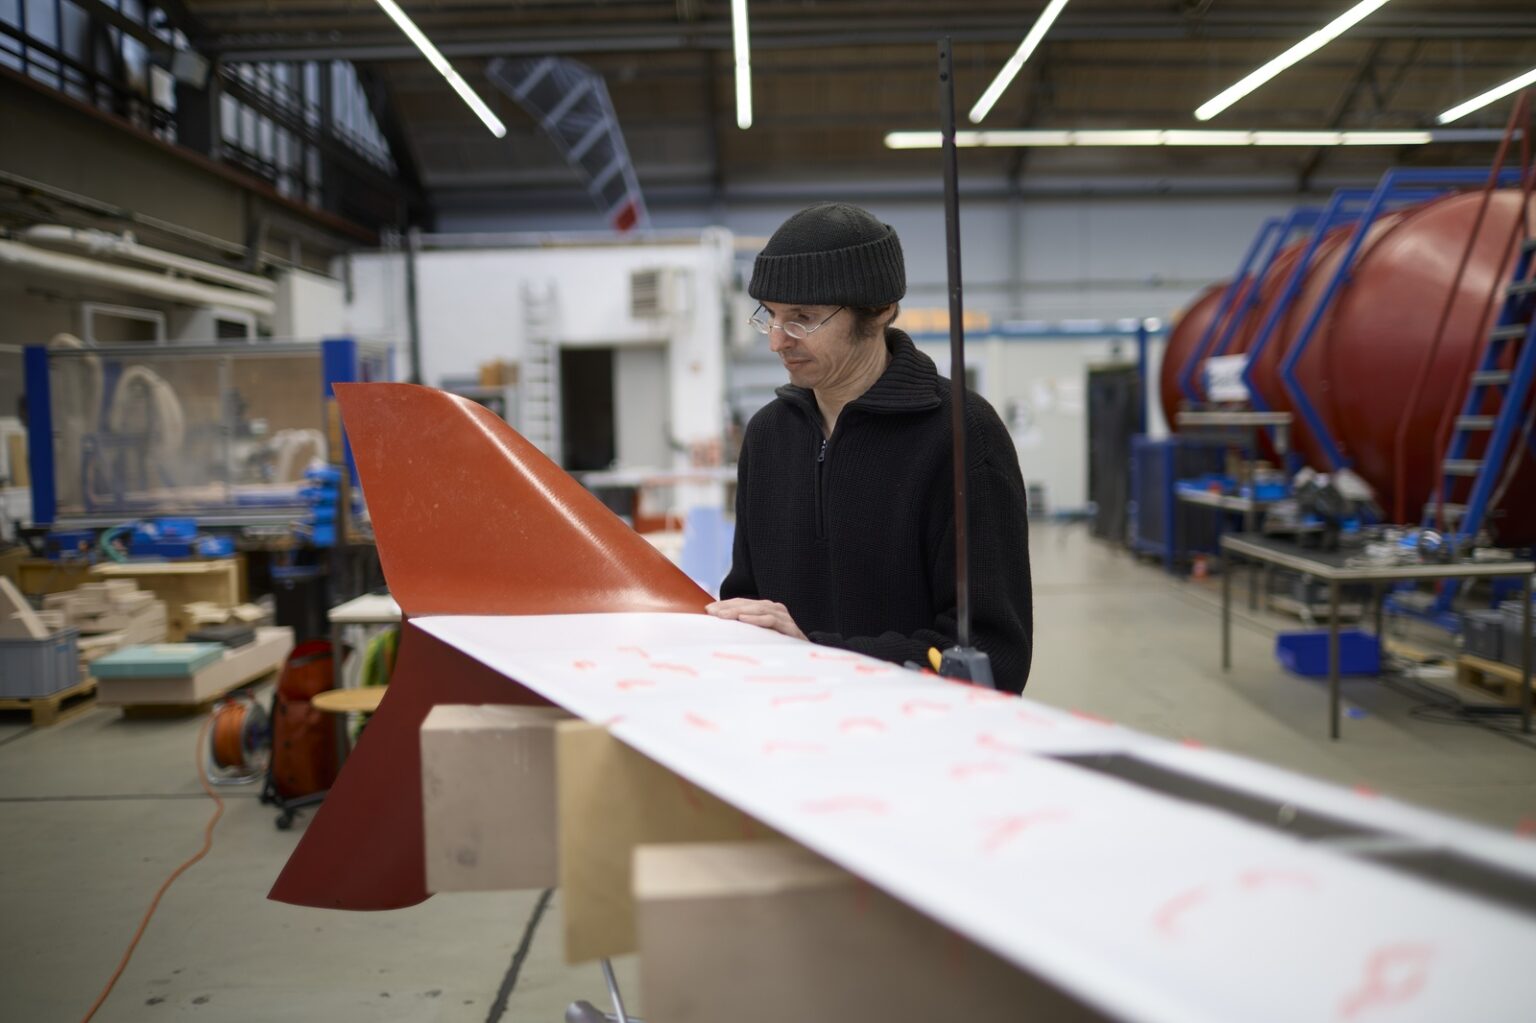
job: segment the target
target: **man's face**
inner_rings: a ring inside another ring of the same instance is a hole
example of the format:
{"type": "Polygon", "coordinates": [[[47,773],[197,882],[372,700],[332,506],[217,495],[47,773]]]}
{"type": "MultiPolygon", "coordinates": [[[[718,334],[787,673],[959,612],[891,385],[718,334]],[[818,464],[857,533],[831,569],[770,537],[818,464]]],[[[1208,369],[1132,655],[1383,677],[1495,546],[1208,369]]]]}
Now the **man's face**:
{"type": "Polygon", "coordinates": [[[848,377],[861,343],[854,335],[855,318],[851,310],[828,305],[789,305],[763,302],[763,308],[772,321],[781,324],[797,323],[807,329],[817,328],[804,339],[793,338],[776,326],[769,333],[769,349],[779,356],[788,371],[792,384],[814,390],[837,382],[848,377]]]}

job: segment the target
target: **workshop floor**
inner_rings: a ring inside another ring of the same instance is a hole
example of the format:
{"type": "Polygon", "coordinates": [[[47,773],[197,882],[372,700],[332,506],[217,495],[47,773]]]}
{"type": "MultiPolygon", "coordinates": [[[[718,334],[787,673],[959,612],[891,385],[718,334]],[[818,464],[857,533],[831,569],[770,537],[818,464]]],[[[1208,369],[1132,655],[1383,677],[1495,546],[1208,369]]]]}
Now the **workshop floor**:
{"type": "MultiPolygon", "coordinates": [[[[1415,720],[1408,713],[1420,702],[1371,681],[1346,682],[1350,712],[1341,743],[1327,740],[1324,688],[1281,673],[1271,653],[1272,635],[1284,620],[1240,612],[1234,630],[1234,671],[1220,673],[1215,586],[1181,582],[1089,539],[1083,526],[1033,526],[1037,653],[1028,695],[1043,702],[1089,711],[1155,734],[1193,739],[1349,785],[1361,785],[1505,829],[1536,816],[1536,746],[1474,728],[1415,720]]],[[[561,961],[558,893],[539,916],[540,893],[438,896],[419,907],[380,915],[304,910],[265,901],[265,894],[299,834],[275,829],[273,813],[246,790],[228,791],[211,853],[168,891],[124,975],[96,1018],[103,1023],[188,1017],[218,1023],[297,1018],[346,1022],[506,1020],[557,1023],[575,998],[608,1004],[596,966],[567,967],[561,961]]],[[[170,870],[198,848],[211,806],[197,784],[193,752],[200,721],[127,721],[115,710],[99,709],[61,725],[36,731],[11,721],[0,725],[0,1017],[34,1023],[79,1020],[109,977],[154,893],[170,870]]],[[[617,965],[632,1011],[639,1007],[635,962],[617,965]]]]}

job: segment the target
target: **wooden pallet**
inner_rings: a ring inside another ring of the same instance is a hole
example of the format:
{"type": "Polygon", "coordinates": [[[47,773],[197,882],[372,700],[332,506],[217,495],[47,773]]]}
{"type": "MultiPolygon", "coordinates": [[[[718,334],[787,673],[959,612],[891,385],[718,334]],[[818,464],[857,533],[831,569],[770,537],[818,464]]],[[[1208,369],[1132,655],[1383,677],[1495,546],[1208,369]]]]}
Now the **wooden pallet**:
{"type": "Polygon", "coordinates": [[[1459,685],[1487,694],[1491,694],[1511,705],[1518,704],[1523,673],[1520,667],[1465,654],[1457,659],[1457,681],[1459,685]]]}
{"type": "Polygon", "coordinates": [[[45,697],[0,699],[0,711],[17,711],[29,713],[33,727],[48,727],[84,713],[96,706],[96,683],[94,679],[87,679],[76,685],[45,697]]]}

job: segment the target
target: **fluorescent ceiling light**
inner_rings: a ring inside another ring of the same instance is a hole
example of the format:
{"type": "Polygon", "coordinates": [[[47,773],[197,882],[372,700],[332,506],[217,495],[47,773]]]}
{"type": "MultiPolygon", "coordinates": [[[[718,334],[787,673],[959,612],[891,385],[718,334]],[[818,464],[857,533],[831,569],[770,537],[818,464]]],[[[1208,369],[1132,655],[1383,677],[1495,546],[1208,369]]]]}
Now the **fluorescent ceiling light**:
{"type": "Polygon", "coordinates": [[[506,127],[489,107],[465,81],[440,52],[394,0],[376,0],[380,7],[413,43],[497,138],[506,136],[506,127]]]}
{"type": "Polygon", "coordinates": [[[1363,0],[1335,20],[1248,75],[1195,110],[1196,118],[1203,121],[1212,118],[1284,71],[1312,54],[1385,5],[1391,0],[1363,0]]]}
{"type": "Polygon", "coordinates": [[[972,123],[980,123],[987,115],[1039,44],[1069,0],[1051,0],[1047,5],[1018,48],[970,111],[969,118],[972,123]]]}
{"type": "Polygon", "coordinates": [[[1438,115],[1437,122],[1441,124],[1447,124],[1524,88],[1536,84],[1536,67],[1532,70],[1438,115]]]}
{"type": "Polygon", "coordinates": [[[739,128],[744,130],[750,128],[753,122],[748,18],[747,13],[747,0],[732,0],[732,25],[735,67],[737,122],[739,128]]]}
{"type": "MultiPolygon", "coordinates": [[[[1476,142],[1500,139],[1498,131],[1294,131],[1102,130],[1067,131],[1059,130],[957,131],[956,146],[966,148],[1071,147],[1098,148],[1144,147],[1285,147],[1396,146],[1422,145],[1437,142],[1476,142]]],[[[889,149],[933,149],[942,146],[942,134],[936,131],[887,132],[884,142],[889,149]]]]}

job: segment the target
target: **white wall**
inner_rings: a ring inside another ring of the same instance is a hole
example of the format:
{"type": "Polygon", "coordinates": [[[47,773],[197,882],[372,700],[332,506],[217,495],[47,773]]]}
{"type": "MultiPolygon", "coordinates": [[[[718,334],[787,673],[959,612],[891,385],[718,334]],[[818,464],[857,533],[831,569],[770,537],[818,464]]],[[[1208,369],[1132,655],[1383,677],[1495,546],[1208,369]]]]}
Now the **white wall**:
{"type": "MultiPolygon", "coordinates": [[[[1265,218],[1286,212],[1302,199],[1294,195],[1272,197],[1160,197],[981,198],[962,200],[962,259],[967,309],[986,311],[998,319],[1167,318],[1207,284],[1230,275],[1265,218]]],[[[945,230],[941,201],[860,196],[857,184],[828,185],[822,198],[859,202],[894,227],[902,240],[908,267],[908,307],[947,306],[945,230]]],[[[717,212],[704,207],[652,206],[652,218],[658,230],[723,225],[745,242],[767,238],[789,215],[818,197],[802,201],[737,203],[717,212]]],[[[439,223],[444,231],[497,230],[577,230],[598,228],[600,217],[558,211],[544,214],[477,216],[446,213],[439,223]]],[[[750,273],[750,251],[742,259],[743,269],[750,273]]]]}
{"type": "MultiPolygon", "coordinates": [[[[732,238],[722,231],[706,231],[697,243],[421,251],[416,264],[423,382],[437,386],[445,377],[473,375],[481,363],[499,359],[522,362],[525,336],[523,288],[553,288],[557,304],[556,333],[563,346],[666,346],[666,380],[666,417],[674,439],[684,447],[720,441],[724,427],[724,318],[731,271],[732,238]],[[668,266],[680,272],[680,310],[666,317],[642,320],[630,316],[629,278],[632,271],[668,266]]],[[[351,283],[351,299],[346,308],[345,328],[356,336],[392,340],[401,346],[403,365],[408,337],[404,256],[397,252],[354,253],[345,272],[351,283]]],[[[686,468],[688,455],[673,452],[671,467],[686,468]]],[[[630,364],[620,359],[616,371],[630,364]]]]}
{"type": "Polygon", "coordinates": [[[335,279],[304,271],[290,270],[280,274],[277,282],[276,309],[273,324],[273,336],[282,339],[315,340],[338,335],[344,331],[346,298],[343,283],[335,279]]]}
{"type": "MultiPolygon", "coordinates": [[[[1078,511],[1087,507],[1087,372],[1090,367],[1112,363],[1135,363],[1137,349],[1133,339],[1029,339],[986,337],[967,340],[966,365],[975,369],[977,390],[995,409],[1011,432],[1026,483],[1045,486],[1047,511],[1078,511]]],[[[949,375],[949,355],[946,343],[923,341],[917,346],[933,359],[944,377],[949,375]]]]}

